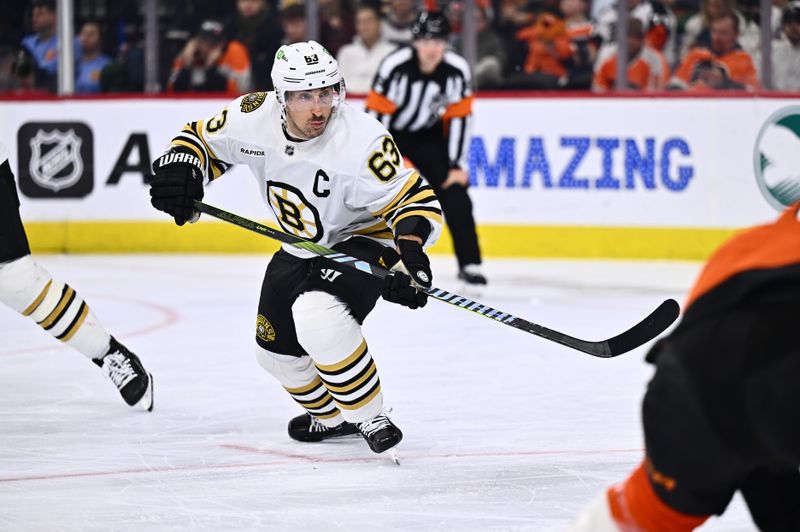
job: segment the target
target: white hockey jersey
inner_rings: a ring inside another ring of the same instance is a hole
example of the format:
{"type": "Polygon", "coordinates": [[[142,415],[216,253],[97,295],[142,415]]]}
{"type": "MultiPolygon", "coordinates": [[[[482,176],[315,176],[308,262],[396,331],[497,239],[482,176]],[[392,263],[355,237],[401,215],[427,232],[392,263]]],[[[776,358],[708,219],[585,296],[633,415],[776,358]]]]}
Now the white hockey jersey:
{"type": "MultiPolygon", "coordinates": [[[[394,227],[401,219],[420,215],[430,221],[432,230],[425,246],[434,243],[441,232],[442,214],[439,203],[431,187],[415,170],[405,167],[402,157],[387,130],[372,117],[343,103],[335,111],[325,131],[319,138],[303,141],[289,141],[282,128],[281,107],[274,93],[255,92],[234,100],[215,117],[187,124],[171,144],[171,149],[194,152],[200,159],[207,182],[217,178],[233,164],[247,164],[259,184],[262,197],[271,208],[282,230],[328,247],[359,234],[392,245],[394,227]]],[[[284,250],[303,259],[313,256],[311,252],[283,244],[284,250]]]]}

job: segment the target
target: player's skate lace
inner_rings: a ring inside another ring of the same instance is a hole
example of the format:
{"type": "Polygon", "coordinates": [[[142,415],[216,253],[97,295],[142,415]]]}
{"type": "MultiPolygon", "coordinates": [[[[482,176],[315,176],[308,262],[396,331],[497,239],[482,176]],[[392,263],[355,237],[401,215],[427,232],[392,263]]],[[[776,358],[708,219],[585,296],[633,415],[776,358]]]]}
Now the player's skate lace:
{"type": "Polygon", "coordinates": [[[332,428],[327,426],[323,424],[314,416],[310,416],[310,424],[308,430],[310,432],[326,432],[332,430],[332,428]]]}
{"type": "Polygon", "coordinates": [[[378,431],[384,428],[391,426],[391,423],[385,415],[381,414],[364,422],[357,424],[359,431],[367,437],[371,436],[378,431]]]}
{"type": "Polygon", "coordinates": [[[109,378],[110,378],[117,388],[121,390],[124,386],[137,377],[137,374],[130,364],[130,359],[121,353],[112,353],[107,355],[103,359],[102,371],[109,378]]]}

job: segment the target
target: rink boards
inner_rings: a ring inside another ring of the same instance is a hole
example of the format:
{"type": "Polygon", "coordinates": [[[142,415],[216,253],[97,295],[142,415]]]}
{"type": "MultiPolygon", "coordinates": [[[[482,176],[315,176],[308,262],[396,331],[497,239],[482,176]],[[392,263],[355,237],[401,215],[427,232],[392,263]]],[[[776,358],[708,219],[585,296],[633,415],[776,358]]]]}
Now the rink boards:
{"type": "MultiPolygon", "coordinates": [[[[800,100],[788,98],[652,98],[486,97],[477,99],[468,163],[481,242],[485,256],[662,258],[701,259],[734,229],[773,219],[782,205],[775,188],[776,171],[800,146],[787,131],[800,130],[800,100]]],[[[245,231],[206,220],[191,227],[177,228],[151,207],[145,177],[153,160],[187,121],[213,116],[228,102],[224,99],[119,99],[0,101],[0,141],[7,146],[20,191],[24,219],[35,250],[59,252],[150,252],[154,251],[251,252],[275,250],[275,244],[245,231]]],[[[245,216],[272,221],[254,180],[245,168],[235,168],[207,189],[205,201],[245,216]]],[[[446,236],[433,250],[448,254],[451,246],[446,236]]]]}

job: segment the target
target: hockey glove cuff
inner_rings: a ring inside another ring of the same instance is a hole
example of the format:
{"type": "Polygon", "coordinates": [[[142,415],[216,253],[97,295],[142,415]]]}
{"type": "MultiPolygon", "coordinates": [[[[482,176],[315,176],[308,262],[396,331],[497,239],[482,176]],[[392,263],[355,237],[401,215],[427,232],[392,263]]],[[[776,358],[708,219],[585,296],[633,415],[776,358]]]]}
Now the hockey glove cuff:
{"type": "Polygon", "coordinates": [[[414,282],[421,287],[428,288],[432,285],[432,274],[429,259],[425,253],[421,244],[414,240],[402,239],[398,239],[397,244],[401,257],[401,261],[406,268],[414,282]]]}
{"type": "Polygon", "coordinates": [[[168,213],[172,216],[178,226],[184,225],[187,221],[193,223],[198,219],[199,215],[194,206],[194,201],[202,199],[204,195],[203,182],[203,176],[200,166],[200,159],[193,154],[182,152],[168,152],[153,163],[154,175],[150,183],[151,204],[158,210],[168,213]]]}

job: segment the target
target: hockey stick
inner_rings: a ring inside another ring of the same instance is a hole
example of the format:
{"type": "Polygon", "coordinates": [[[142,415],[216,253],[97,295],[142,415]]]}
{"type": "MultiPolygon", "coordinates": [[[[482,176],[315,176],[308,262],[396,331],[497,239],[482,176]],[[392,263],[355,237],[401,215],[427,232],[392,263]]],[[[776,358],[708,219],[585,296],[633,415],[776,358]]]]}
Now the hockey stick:
{"type": "MultiPolygon", "coordinates": [[[[473,312],[501,323],[600,358],[612,358],[636,348],[658,336],[677,319],[680,310],[677,302],[671,299],[664,301],[646,318],[621,334],[607,340],[595,342],[582,340],[531,322],[482,304],[467,298],[435,287],[423,289],[430,297],[473,312]]],[[[300,237],[272,228],[196,200],[195,205],[198,210],[211,216],[257,233],[311,252],[315,254],[356,269],[383,280],[391,271],[309,241],[300,237]]]]}

